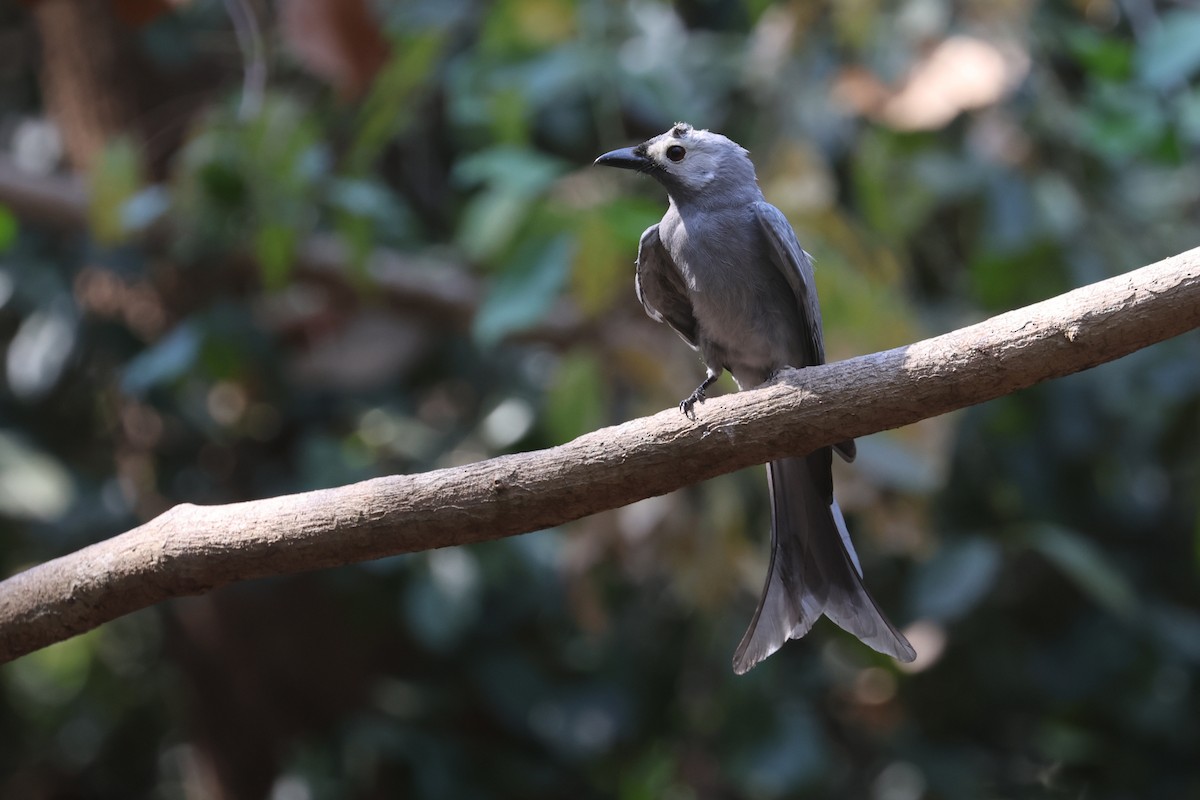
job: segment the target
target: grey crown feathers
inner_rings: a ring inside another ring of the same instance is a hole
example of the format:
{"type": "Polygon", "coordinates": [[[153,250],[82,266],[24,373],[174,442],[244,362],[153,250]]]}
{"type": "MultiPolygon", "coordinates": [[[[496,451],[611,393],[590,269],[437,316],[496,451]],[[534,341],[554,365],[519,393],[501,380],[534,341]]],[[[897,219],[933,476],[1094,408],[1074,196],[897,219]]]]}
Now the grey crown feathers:
{"type": "MultiPolygon", "coordinates": [[[[647,173],[665,187],[670,201],[663,219],[643,232],[637,254],[635,289],[649,317],[669,325],[702,359],[708,371],[702,383],[679,404],[691,420],[707,389],[726,370],[742,390],[759,385],[785,367],[802,367],[825,363],[821,319],[811,257],[801,248],[787,218],[763,198],[748,151],[725,136],[678,122],[670,130],[641,144],[603,154],[594,163],[647,173]]],[[[772,511],[770,568],[758,607],[732,661],[739,675],[779,649],[786,640],[803,637],[822,614],[875,650],[906,662],[916,658],[912,646],[886,618],[863,584],[859,561],[833,493],[831,466],[835,449],[848,462],[856,453],[852,440],[805,455],[780,459],[767,465],[772,511]]]]}

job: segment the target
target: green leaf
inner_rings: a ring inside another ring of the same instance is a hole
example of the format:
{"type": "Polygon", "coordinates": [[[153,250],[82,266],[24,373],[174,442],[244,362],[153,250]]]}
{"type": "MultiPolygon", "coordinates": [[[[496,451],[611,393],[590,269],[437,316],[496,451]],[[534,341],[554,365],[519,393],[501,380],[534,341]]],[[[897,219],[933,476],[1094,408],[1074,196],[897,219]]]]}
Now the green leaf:
{"type": "Polygon", "coordinates": [[[512,240],[528,215],[534,198],[524,194],[500,190],[485,191],[472,199],[464,212],[458,240],[470,259],[474,261],[487,261],[499,255],[512,240]]]}
{"type": "Polygon", "coordinates": [[[122,227],[126,232],[143,232],[165,217],[171,207],[171,197],[163,186],[149,186],[136,193],[126,201],[120,211],[122,227]]]}
{"type": "Polygon", "coordinates": [[[619,800],[656,800],[673,794],[683,796],[681,787],[677,784],[675,759],[669,750],[662,744],[658,744],[648,752],[638,754],[635,760],[622,771],[619,780],[620,789],[618,794],[619,800]]]}
{"type": "Polygon", "coordinates": [[[1104,552],[1081,534],[1058,526],[1042,525],[1031,531],[1027,538],[1028,546],[1039,552],[1055,565],[1096,602],[1119,616],[1130,617],[1136,611],[1138,602],[1131,584],[1124,574],[1111,562],[1104,552]]]}
{"type": "Polygon", "coordinates": [[[1194,146],[1200,144],[1200,89],[1193,89],[1188,92],[1179,94],[1175,99],[1175,106],[1180,132],[1183,139],[1194,146]]]}
{"type": "Polygon", "coordinates": [[[599,362],[594,356],[580,352],[566,356],[559,365],[553,383],[546,396],[546,405],[541,420],[549,438],[555,442],[565,442],[600,426],[605,417],[608,399],[606,386],[599,362]]]}
{"type": "Polygon", "coordinates": [[[336,209],[358,217],[362,217],[383,224],[393,224],[405,217],[405,209],[398,203],[394,194],[383,186],[364,179],[336,179],[331,183],[329,200],[336,209]]]}
{"type": "Polygon", "coordinates": [[[912,600],[913,614],[918,617],[947,622],[963,618],[990,591],[1001,564],[1001,551],[995,542],[978,536],[966,539],[948,542],[940,548],[932,558],[922,565],[912,585],[912,600]]]}
{"type": "Polygon", "coordinates": [[[23,702],[32,700],[46,707],[66,707],[84,690],[94,660],[98,631],[94,630],[35,651],[11,664],[9,676],[17,693],[21,695],[23,702]]]}
{"type": "Polygon", "coordinates": [[[477,153],[462,160],[453,172],[455,181],[465,186],[484,184],[484,189],[473,197],[465,209],[457,236],[459,243],[472,259],[482,261],[495,257],[507,247],[524,223],[534,202],[567,168],[563,162],[525,148],[506,146],[498,146],[477,153]]]}
{"type": "Polygon", "coordinates": [[[522,248],[510,266],[497,278],[474,319],[473,334],[477,341],[485,346],[495,345],[508,333],[528,327],[544,316],[560,293],[567,276],[574,243],[570,237],[561,235],[542,245],[538,252],[530,252],[532,247],[522,248]]]}
{"type": "Polygon", "coordinates": [[[0,252],[6,251],[14,245],[19,231],[19,225],[17,220],[10,210],[0,204],[0,252]]]}
{"type": "Polygon", "coordinates": [[[1159,604],[1152,604],[1147,610],[1145,617],[1148,630],[1157,636],[1160,642],[1179,656],[1188,660],[1194,664],[1200,664],[1200,615],[1190,608],[1159,604]]]}
{"type": "Polygon", "coordinates": [[[415,571],[407,586],[403,600],[405,616],[410,631],[429,649],[440,652],[450,651],[469,630],[482,613],[482,587],[480,569],[475,555],[469,548],[445,548],[429,552],[424,559],[427,569],[415,571]]]}
{"type": "Polygon", "coordinates": [[[43,396],[59,383],[80,344],[79,323],[76,311],[68,299],[60,296],[47,306],[31,313],[23,319],[8,345],[6,364],[6,373],[9,391],[27,401],[32,401],[43,396]]]}
{"type": "Polygon", "coordinates": [[[858,458],[856,465],[876,486],[909,494],[923,494],[932,495],[942,487],[944,479],[937,465],[930,456],[918,448],[908,445],[893,435],[883,434],[862,439],[858,443],[858,458]]]}
{"type": "Polygon", "coordinates": [[[241,121],[231,109],[212,113],[201,130],[191,138],[180,155],[172,206],[172,223],[177,226],[179,249],[188,256],[230,248],[253,248],[265,262],[264,277],[277,285],[290,266],[289,239],[298,240],[308,233],[317,218],[318,193],[325,188],[331,161],[319,121],[313,111],[288,95],[268,94],[260,111],[250,119],[241,121]],[[284,227],[293,232],[289,235],[281,232],[284,227]]]}
{"type": "Polygon", "coordinates": [[[1168,129],[1168,121],[1162,103],[1150,93],[1126,86],[1102,85],[1095,91],[1093,99],[1078,112],[1078,134],[1082,143],[1102,157],[1115,162],[1125,162],[1132,158],[1156,152],[1161,146],[1168,129]]]}
{"type": "Polygon", "coordinates": [[[214,161],[203,165],[196,170],[197,187],[202,191],[203,199],[211,202],[214,207],[230,211],[241,211],[248,201],[249,191],[244,177],[235,164],[214,161]]]}
{"type": "Polygon", "coordinates": [[[571,293],[580,309],[587,315],[597,315],[610,307],[621,298],[633,301],[634,258],[642,232],[661,217],[662,207],[660,202],[650,203],[622,200],[592,211],[579,217],[576,224],[579,243],[573,265],[571,293]]]}
{"type": "Polygon", "coordinates": [[[121,379],[122,392],[133,395],[141,395],[153,388],[175,380],[191,369],[199,355],[203,338],[196,325],[185,321],[149,348],[127,363],[121,379]]]}
{"type": "Polygon", "coordinates": [[[425,87],[443,49],[443,36],[439,33],[425,33],[398,41],[393,48],[393,56],[376,77],[363,103],[356,128],[357,134],[350,145],[346,160],[348,174],[360,175],[366,172],[388,143],[407,130],[420,106],[418,94],[425,87]]]}
{"type": "Polygon", "coordinates": [[[136,195],[142,182],[142,166],[139,152],[129,140],[122,138],[110,143],[103,149],[89,171],[89,200],[88,217],[93,234],[101,243],[112,244],[120,241],[128,234],[123,213],[126,203],[136,195]]]}
{"type": "Polygon", "coordinates": [[[1112,80],[1126,80],[1132,72],[1134,58],[1133,49],[1129,41],[1102,35],[1089,27],[1075,27],[1068,31],[1066,41],[1068,49],[1092,74],[1112,80]]]}
{"type": "Polygon", "coordinates": [[[864,215],[873,229],[893,241],[899,242],[920,228],[933,213],[944,196],[960,191],[962,183],[972,177],[959,161],[935,153],[927,153],[926,138],[916,135],[901,135],[875,129],[863,137],[853,164],[853,181],[856,197],[864,215]],[[899,196],[905,199],[901,204],[896,201],[899,196]]]}
{"type": "Polygon", "coordinates": [[[502,145],[480,151],[462,159],[454,169],[455,181],[466,186],[477,184],[500,185],[516,193],[534,193],[544,188],[565,170],[565,165],[559,160],[524,147],[502,145]]]}
{"type": "Polygon", "coordinates": [[[1005,310],[1059,294],[1069,289],[1068,280],[1061,268],[1063,257],[1061,246],[1047,239],[1029,239],[1021,249],[1013,250],[981,249],[970,265],[971,288],[978,303],[988,309],[1005,310]]]}
{"type": "Polygon", "coordinates": [[[1059,720],[1045,720],[1033,738],[1033,745],[1048,762],[1069,764],[1086,763],[1094,758],[1099,748],[1098,737],[1086,729],[1059,720]]]}
{"type": "Polygon", "coordinates": [[[74,486],[70,475],[58,460],[29,444],[21,436],[0,429],[0,515],[46,522],[58,519],[67,512],[75,497],[74,486]]]}
{"type": "Polygon", "coordinates": [[[816,780],[825,768],[828,748],[823,727],[807,704],[796,701],[790,704],[785,713],[780,714],[777,729],[757,747],[735,762],[735,769],[751,796],[765,798],[796,796],[797,790],[816,780]]]}
{"type": "Polygon", "coordinates": [[[263,226],[257,233],[255,240],[255,251],[266,287],[277,289],[286,284],[294,261],[297,244],[295,231],[286,225],[272,223],[263,226]]]}
{"type": "Polygon", "coordinates": [[[1154,88],[1164,90],[1173,88],[1188,81],[1200,68],[1200,11],[1180,9],[1163,15],[1157,25],[1139,48],[1138,59],[1138,75],[1144,83],[1154,88]]]}

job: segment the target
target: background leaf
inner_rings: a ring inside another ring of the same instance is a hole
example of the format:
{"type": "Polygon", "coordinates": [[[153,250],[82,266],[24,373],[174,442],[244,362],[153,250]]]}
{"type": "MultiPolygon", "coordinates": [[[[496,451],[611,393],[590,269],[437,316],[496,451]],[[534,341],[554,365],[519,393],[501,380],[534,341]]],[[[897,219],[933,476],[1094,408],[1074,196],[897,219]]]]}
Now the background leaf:
{"type": "Polygon", "coordinates": [[[1143,44],[1139,48],[1139,75],[1144,82],[1155,89],[1170,89],[1187,81],[1200,67],[1200,12],[1189,9],[1179,9],[1165,13],[1143,44]]]}

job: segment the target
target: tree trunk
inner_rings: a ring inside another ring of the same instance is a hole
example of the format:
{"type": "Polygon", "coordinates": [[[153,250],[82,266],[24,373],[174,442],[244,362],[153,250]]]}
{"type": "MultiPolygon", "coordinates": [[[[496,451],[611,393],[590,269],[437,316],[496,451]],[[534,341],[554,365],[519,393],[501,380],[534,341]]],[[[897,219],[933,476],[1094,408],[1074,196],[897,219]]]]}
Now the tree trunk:
{"type": "Polygon", "coordinates": [[[135,44],[131,31],[115,17],[111,3],[98,0],[41,0],[33,6],[32,12],[42,45],[41,82],[46,107],[61,131],[68,159],[73,167],[85,170],[91,166],[108,141],[129,129],[138,115],[135,44]]]}

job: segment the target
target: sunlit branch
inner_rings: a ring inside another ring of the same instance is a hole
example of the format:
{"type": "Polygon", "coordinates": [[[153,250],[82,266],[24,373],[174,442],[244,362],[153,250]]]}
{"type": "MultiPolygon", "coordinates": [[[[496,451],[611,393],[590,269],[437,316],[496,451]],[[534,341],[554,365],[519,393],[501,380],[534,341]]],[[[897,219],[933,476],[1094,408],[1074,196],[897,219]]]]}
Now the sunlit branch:
{"type": "Polygon", "coordinates": [[[1135,271],[915,344],[819,367],[786,372],[766,387],[710,400],[698,409],[694,424],[674,409],[587,434],[560,446],[427,473],[386,477],[337,488],[221,506],[182,505],[131,531],[15,575],[0,584],[0,661],[8,660],[91,629],[117,617],[177,596],[200,594],[231,582],[338,566],[391,555],[488,540],[546,528],[765,461],[911,423],[1008,394],[1041,381],[1077,372],[1200,327],[1200,252],[1197,248],[1135,271]]]}

